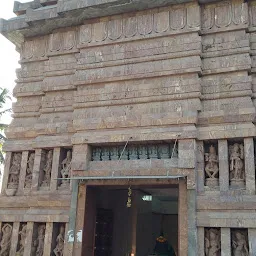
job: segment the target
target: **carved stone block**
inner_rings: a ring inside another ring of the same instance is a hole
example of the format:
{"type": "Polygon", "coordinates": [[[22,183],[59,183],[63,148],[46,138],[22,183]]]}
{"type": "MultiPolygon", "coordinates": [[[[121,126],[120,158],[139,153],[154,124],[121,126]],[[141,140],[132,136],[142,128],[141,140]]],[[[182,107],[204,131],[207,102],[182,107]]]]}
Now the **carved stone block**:
{"type": "Polygon", "coordinates": [[[34,167],[35,152],[29,152],[29,154],[27,164],[25,180],[24,188],[31,188],[32,182],[33,169],[34,167]]]}
{"type": "Polygon", "coordinates": [[[9,254],[11,246],[12,230],[13,228],[11,224],[7,223],[4,223],[1,230],[1,234],[0,251],[0,255],[5,256],[9,256],[9,254]]]}
{"type": "Polygon", "coordinates": [[[60,164],[60,178],[62,178],[62,180],[60,182],[60,189],[69,188],[70,182],[69,178],[71,177],[71,173],[72,155],[72,149],[63,149],[62,153],[61,155],[63,156],[60,164]]]}
{"type": "Polygon", "coordinates": [[[221,238],[220,229],[218,228],[205,228],[205,255],[208,256],[220,256],[221,254],[221,238]]]}
{"type": "Polygon", "coordinates": [[[215,187],[219,185],[219,161],[217,153],[218,151],[218,147],[216,142],[214,143],[209,143],[204,145],[205,147],[205,178],[205,185],[211,187],[215,187]]]}
{"type": "Polygon", "coordinates": [[[19,178],[21,165],[22,153],[13,153],[12,156],[11,166],[10,166],[8,182],[6,192],[7,195],[11,196],[15,195],[16,191],[17,191],[19,183],[19,178]]]}
{"type": "Polygon", "coordinates": [[[230,180],[230,186],[233,188],[244,188],[245,186],[245,174],[244,155],[244,147],[243,143],[231,142],[229,144],[229,170],[230,176],[229,174],[230,180]]]}
{"type": "Polygon", "coordinates": [[[240,255],[245,256],[249,256],[249,251],[248,234],[248,230],[246,229],[231,229],[231,239],[232,255],[236,256],[240,255]]]}
{"type": "Polygon", "coordinates": [[[40,180],[39,182],[41,187],[43,188],[47,188],[50,186],[51,176],[52,167],[53,157],[53,150],[46,150],[42,152],[42,160],[41,158],[42,167],[40,175],[40,180]]]}
{"type": "Polygon", "coordinates": [[[43,256],[44,251],[45,233],[46,225],[43,223],[36,223],[34,230],[32,246],[31,255],[36,256],[43,256]]]}
{"type": "Polygon", "coordinates": [[[17,249],[16,256],[23,256],[24,254],[24,250],[26,245],[27,229],[27,224],[25,223],[20,223],[19,233],[18,240],[18,244],[17,249]]]}
{"type": "Polygon", "coordinates": [[[59,256],[63,256],[64,250],[65,232],[65,224],[63,223],[57,223],[54,225],[53,232],[53,251],[54,255],[59,256]]]}

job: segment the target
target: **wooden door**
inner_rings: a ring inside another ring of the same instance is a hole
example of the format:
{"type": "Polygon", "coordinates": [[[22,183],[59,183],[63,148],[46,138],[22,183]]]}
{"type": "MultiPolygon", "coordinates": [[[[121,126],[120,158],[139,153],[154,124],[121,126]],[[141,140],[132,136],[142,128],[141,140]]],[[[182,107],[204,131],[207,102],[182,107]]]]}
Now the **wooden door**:
{"type": "Polygon", "coordinates": [[[94,256],[111,256],[112,254],[112,249],[113,229],[113,211],[108,209],[97,209],[96,218],[95,235],[94,252],[94,256]]]}

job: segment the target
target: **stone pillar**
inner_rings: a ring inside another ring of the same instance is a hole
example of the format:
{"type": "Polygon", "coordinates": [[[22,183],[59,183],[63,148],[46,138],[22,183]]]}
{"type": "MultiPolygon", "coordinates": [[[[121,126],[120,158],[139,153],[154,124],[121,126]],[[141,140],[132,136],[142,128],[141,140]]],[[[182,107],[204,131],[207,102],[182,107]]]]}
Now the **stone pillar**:
{"type": "Polygon", "coordinates": [[[31,251],[33,240],[33,235],[34,223],[32,222],[27,222],[26,236],[25,245],[24,251],[24,255],[28,255],[29,256],[31,255],[31,251]]]}
{"type": "Polygon", "coordinates": [[[178,208],[178,228],[179,226],[178,233],[178,255],[188,255],[188,221],[187,202],[187,191],[186,182],[182,180],[182,181],[179,182],[179,189],[178,208]]]}
{"type": "Polygon", "coordinates": [[[196,217],[196,190],[192,189],[188,189],[187,192],[187,200],[188,220],[188,256],[197,256],[197,236],[196,217]]]}
{"type": "Polygon", "coordinates": [[[12,235],[11,242],[11,246],[9,255],[12,256],[16,256],[17,247],[19,238],[19,229],[20,223],[18,222],[14,222],[13,224],[12,235]]]}
{"type": "Polygon", "coordinates": [[[39,177],[41,169],[41,163],[42,149],[36,149],[35,151],[35,155],[33,171],[32,178],[32,186],[31,190],[33,191],[37,191],[38,190],[39,182],[39,177]]]}
{"type": "Polygon", "coordinates": [[[256,229],[248,229],[248,233],[249,247],[250,256],[255,256],[256,254],[256,229]]]}
{"type": "Polygon", "coordinates": [[[11,164],[12,152],[6,152],[5,161],[4,173],[1,175],[3,175],[2,182],[2,186],[1,193],[4,194],[5,194],[5,190],[7,187],[9,175],[9,171],[11,164]]]}
{"type": "Polygon", "coordinates": [[[218,148],[219,166],[219,177],[220,191],[228,191],[229,189],[229,172],[228,153],[228,144],[227,140],[219,140],[218,143],[218,148]]]}
{"type": "Polygon", "coordinates": [[[55,191],[58,189],[58,182],[57,178],[59,177],[59,173],[60,157],[60,153],[61,149],[58,147],[59,148],[54,148],[53,154],[53,158],[52,167],[51,176],[50,191],[54,192],[55,191]]]}
{"type": "Polygon", "coordinates": [[[197,238],[198,244],[198,256],[205,256],[205,243],[204,245],[205,240],[205,236],[204,227],[198,227],[197,230],[197,234],[198,240],[197,238]]]}
{"type": "Polygon", "coordinates": [[[79,170],[83,171],[86,170],[87,170],[89,162],[91,159],[91,149],[89,145],[87,144],[83,144],[81,145],[75,145],[73,146],[72,161],[72,170],[78,171],[79,170]]]}
{"type": "Polygon", "coordinates": [[[90,188],[82,184],[79,188],[79,192],[80,198],[79,196],[78,202],[77,215],[76,230],[76,234],[81,231],[82,231],[83,235],[83,241],[80,241],[76,240],[75,247],[75,254],[73,255],[81,255],[81,252],[83,252],[83,255],[89,256],[93,256],[94,254],[94,235],[96,219],[96,196],[94,191],[93,188],[90,188]],[[80,196],[80,191],[81,191],[81,195],[80,196]],[[80,216],[80,218],[77,217],[80,216]],[[87,235],[90,234],[92,235],[87,235]]]}
{"type": "Polygon", "coordinates": [[[231,239],[230,228],[221,228],[221,256],[231,256],[231,239]]]}
{"type": "Polygon", "coordinates": [[[195,168],[196,162],[196,143],[195,139],[188,139],[184,140],[179,140],[178,145],[178,153],[179,151],[178,158],[178,167],[181,168],[195,168]]]}
{"type": "MultiPolygon", "coordinates": [[[[78,180],[72,180],[71,185],[72,189],[71,204],[68,227],[66,241],[67,241],[66,250],[64,255],[82,255],[82,241],[78,241],[76,236],[77,232],[83,231],[84,223],[85,210],[86,190],[85,185],[78,186],[78,180]]],[[[91,159],[91,153],[90,146],[86,144],[73,145],[72,159],[72,163],[71,170],[86,170],[91,159]]]]}
{"type": "MultiPolygon", "coordinates": [[[[82,255],[82,240],[80,241],[77,239],[77,235],[75,235],[79,232],[80,234],[82,230],[82,234],[83,233],[85,217],[85,213],[86,195],[86,187],[84,184],[80,184],[78,188],[78,197],[76,213],[76,217],[75,232],[74,234],[75,240],[73,252],[73,255],[82,255]]],[[[85,252],[85,255],[87,256],[91,255],[89,253],[85,252]]],[[[93,236],[92,233],[90,233],[91,235],[89,236],[93,236]]],[[[89,233],[87,233],[85,234],[89,234],[89,233]]]]}
{"type": "Polygon", "coordinates": [[[63,256],[70,256],[72,255],[72,251],[73,247],[69,245],[73,245],[73,243],[69,243],[67,238],[68,238],[69,223],[66,223],[65,228],[65,238],[64,249],[63,256]]]}
{"type": "Polygon", "coordinates": [[[44,246],[44,251],[43,256],[47,256],[51,255],[52,247],[52,241],[53,227],[53,223],[46,223],[45,235],[44,246]]]}
{"type": "Polygon", "coordinates": [[[69,217],[69,223],[67,224],[66,239],[66,248],[67,248],[64,253],[65,256],[75,255],[71,253],[73,253],[74,240],[75,236],[76,218],[77,209],[78,195],[78,180],[73,180],[72,183],[72,188],[71,201],[69,217]]]}
{"type": "Polygon", "coordinates": [[[203,141],[198,141],[197,144],[197,169],[196,167],[197,173],[196,177],[197,181],[197,189],[198,193],[203,193],[204,191],[205,178],[205,174],[204,167],[205,169],[204,162],[204,146],[203,141]]]}
{"type": "Polygon", "coordinates": [[[255,194],[255,172],[254,153],[254,143],[253,138],[245,138],[244,141],[244,153],[245,171],[246,185],[246,189],[249,194],[255,194]]]}
{"type": "Polygon", "coordinates": [[[19,180],[19,184],[18,188],[17,195],[23,195],[24,193],[24,188],[26,173],[28,159],[29,151],[23,151],[22,154],[21,166],[19,180]]]}

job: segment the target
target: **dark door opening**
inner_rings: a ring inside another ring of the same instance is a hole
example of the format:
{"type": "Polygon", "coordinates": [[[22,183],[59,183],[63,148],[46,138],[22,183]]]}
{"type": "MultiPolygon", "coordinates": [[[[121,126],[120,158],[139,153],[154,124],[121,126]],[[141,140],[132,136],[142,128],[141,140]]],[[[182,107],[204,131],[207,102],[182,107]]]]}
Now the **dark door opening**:
{"type": "Polygon", "coordinates": [[[112,249],[113,229],[113,219],[114,221],[113,215],[113,211],[110,209],[104,209],[98,208],[96,211],[96,216],[95,235],[95,239],[94,256],[111,256],[112,254],[112,249]]]}
{"type": "Polygon", "coordinates": [[[93,187],[94,199],[94,236],[93,256],[149,256],[153,255],[170,256],[178,256],[178,185],[173,185],[152,187],[146,186],[132,186],[132,203],[131,208],[127,208],[128,190],[128,186],[103,186],[93,187]],[[168,248],[167,254],[156,254],[156,246],[158,239],[162,235],[168,244],[168,248]],[[171,247],[174,253],[169,252],[171,247]]]}

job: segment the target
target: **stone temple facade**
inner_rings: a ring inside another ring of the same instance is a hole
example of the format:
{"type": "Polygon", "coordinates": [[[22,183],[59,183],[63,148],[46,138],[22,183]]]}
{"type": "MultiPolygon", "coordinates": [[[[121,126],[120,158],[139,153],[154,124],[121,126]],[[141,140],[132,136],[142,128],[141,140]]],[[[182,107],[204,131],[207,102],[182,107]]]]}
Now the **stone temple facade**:
{"type": "Polygon", "coordinates": [[[21,68],[17,70],[17,83],[13,93],[17,100],[13,106],[13,120],[7,131],[8,140],[5,145],[6,159],[0,202],[0,255],[48,256],[52,255],[119,256],[139,256],[152,255],[150,238],[146,238],[155,222],[150,221],[144,216],[156,216],[152,213],[142,216],[149,203],[139,201],[142,192],[150,195],[166,191],[172,196],[171,207],[161,227],[178,256],[256,256],[256,224],[255,155],[256,43],[256,1],[230,0],[225,1],[195,0],[35,0],[27,3],[15,2],[14,11],[17,17],[9,20],[0,19],[0,32],[15,44],[20,55],[21,68]],[[97,228],[100,222],[108,228],[97,228]]]}

